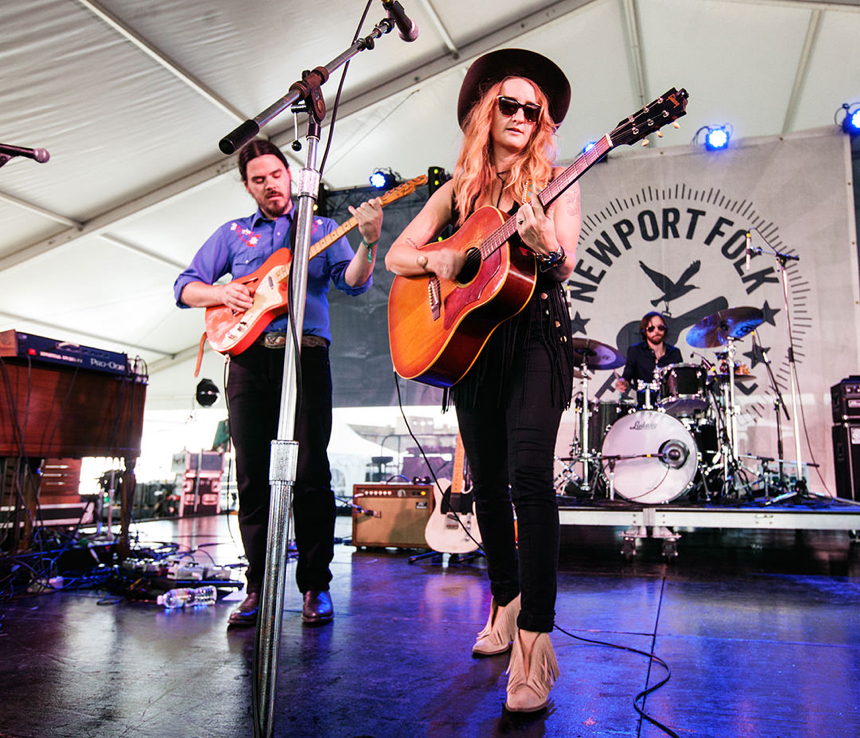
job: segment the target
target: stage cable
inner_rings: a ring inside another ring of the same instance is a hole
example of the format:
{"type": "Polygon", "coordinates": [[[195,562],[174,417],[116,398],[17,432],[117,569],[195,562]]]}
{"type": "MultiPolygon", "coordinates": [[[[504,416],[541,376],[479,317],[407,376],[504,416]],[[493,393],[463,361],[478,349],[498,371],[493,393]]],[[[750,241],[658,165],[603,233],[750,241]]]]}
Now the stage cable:
{"type": "MultiPolygon", "coordinates": [[[[641,691],[633,698],[633,706],[642,719],[646,720],[672,738],[680,738],[679,734],[644,711],[644,702],[647,697],[668,683],[671,678],[671,670],[668,664],[661,658],[655,654],[631,647],[605,641],[583,637],[575,634],[554,623],[554,628],[569,637],[576,640],[594,645],[602,646],[643,656],[649,659],[648,669],[646,675],[646,685],[650,679],[653,665],[656,664],[665,669],[666,674],[664,678],[652,686],[641,691]]],[[[659,621],[665,592],[666,580],[664,576],[661,583],[661,589],[654,631],[651,635],[652,649],[656,644],[656,635],[657,625],[659,621]]]]}
{"type": "MultiPolygon", "coordinates": [[[[352,59],[345,61],[336,94],[335,101],[332,108],[331,122],[328,127],[326,144],[319,170],[321,179],[324,171],[330,149],[333,139],[333,134],[339,108],[340,99],[345,79],[352,59]]],[[[368,0],[352,40],[353,45],[359,37],[368,14],[373,0],[368,0]]]]}

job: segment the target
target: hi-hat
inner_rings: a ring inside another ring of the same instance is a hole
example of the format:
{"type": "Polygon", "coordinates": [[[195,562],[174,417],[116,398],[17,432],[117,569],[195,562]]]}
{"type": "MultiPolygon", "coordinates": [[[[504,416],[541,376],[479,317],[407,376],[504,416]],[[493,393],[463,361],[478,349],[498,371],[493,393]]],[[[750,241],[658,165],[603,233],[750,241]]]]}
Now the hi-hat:
{"type": "Polygon", "coordinates": [[[729,338],[736,339],[745,337],[764,321],[764,314],[760,309],[752,307],[739,307],[722,310],[701,320],[688,331],[686,339],[689,345],[698,348],[713,348],[727,344],[729,338]]]}
{"type": "Polygon", "coordinates": [[[612,369],[624,365],[625,359],[615,348],[592,339],[577,337],[572,337],[572,344],[576,363],[580,365],[584,362],[590,369],[612,369]]]}

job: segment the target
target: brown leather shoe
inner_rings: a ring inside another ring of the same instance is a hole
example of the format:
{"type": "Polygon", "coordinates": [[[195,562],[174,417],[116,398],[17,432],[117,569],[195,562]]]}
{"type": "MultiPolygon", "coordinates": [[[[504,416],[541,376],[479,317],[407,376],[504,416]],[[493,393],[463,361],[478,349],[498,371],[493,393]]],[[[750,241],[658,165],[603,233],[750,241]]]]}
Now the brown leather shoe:
{"type": "Polygon", "coordinates": [[[333,618],[333,607],[329,591],[309,590],[303,595],[303,606],[302,619],[305,624],[312,625],[321,625],[329,623],[333,618]]]}
{"type": "Polygon", "coordinates": [[[251,627],[256,625],[259,609],[259,592],[253,591],[248,593],[246,599],[240,604],[238,608],[231,613],[228,620],[228,628],[239,627],[251,627]]]}

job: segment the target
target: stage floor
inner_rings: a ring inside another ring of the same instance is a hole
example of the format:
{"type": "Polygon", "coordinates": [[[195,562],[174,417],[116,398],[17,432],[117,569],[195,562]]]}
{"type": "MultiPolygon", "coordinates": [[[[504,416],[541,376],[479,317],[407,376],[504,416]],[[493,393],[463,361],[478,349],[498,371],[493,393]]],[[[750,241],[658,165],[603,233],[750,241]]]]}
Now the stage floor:
{"type": "MultiPolygon", "coordinates": [[[[680,735],[700,738],[860,736],[860,556],[845,530],[691,530],[678,541],[678,558],[666,561],[658,541],[643,539],[631,561],[621,555],[621,528],[567,525],[563,529],[556,625],[577,636],[656,654],[671,666],[672,680],[645,700],[646,711],[680,735]]],[[[639,717],[632,704],[636,694],[664,678],[664,670],[643,655],[582,641],[556,631],[553,639],[561,671],[549,710],[529,719],[512,719],[503,713],[506,656],[477,660],[469,655],[474,636],[485,622],[489,604],[484,563],[408,562],[409,551],[361,550],[338,544],[333,569],[334,623],[317,629],[301,626],[301,603],[289,564],[275,709],[275,736],[350,737],[618,736],[652,738],[666,734],[639,717]]],[[[36,738],[208,736],[229,738],[251,736],[253,631],[226,631],[227,618],[235,603],[224,602],[199,610],[168,612],[157,605],[118,599],[98,591],[62,592],[7,601],[0,612],[1,736],[36,738]]],[[[235,516],[145,522],[134,527],[142,542],[175,541],[198,558],[234,563],[240,550],[235,516]]],[[[337,530],[345,539],[351,536],[351,518],[340,517],[337,530]]]]}

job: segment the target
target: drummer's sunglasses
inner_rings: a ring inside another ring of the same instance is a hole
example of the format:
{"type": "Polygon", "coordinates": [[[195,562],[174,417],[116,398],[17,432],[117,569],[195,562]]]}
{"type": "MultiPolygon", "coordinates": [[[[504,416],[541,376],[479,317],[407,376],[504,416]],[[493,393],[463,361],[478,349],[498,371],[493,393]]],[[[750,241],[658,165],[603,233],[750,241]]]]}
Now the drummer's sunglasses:
{"type": "Polygon", "coordinates": [[[664,325],[650,325],[646,327],[646,331],[650,333],[651,332],[655,332],[653,331],[657,330],[665,332],[666,330],[666,326],[664,325]]]}
{"type": "Polygon", "coordinates": [[[498,96],[497,101],[500,113],[507,117],[511,117],[516,114],[518,109],[522,109],[525,120],[532,123],[537,122],[541,111],[541,107],[534,103],[521,103],[514,98],[506,96],[498,96]]]}

